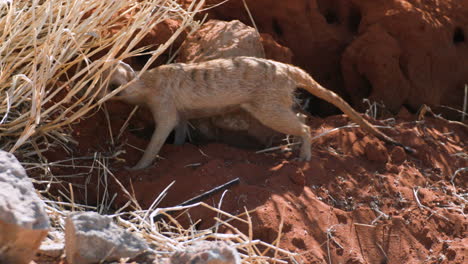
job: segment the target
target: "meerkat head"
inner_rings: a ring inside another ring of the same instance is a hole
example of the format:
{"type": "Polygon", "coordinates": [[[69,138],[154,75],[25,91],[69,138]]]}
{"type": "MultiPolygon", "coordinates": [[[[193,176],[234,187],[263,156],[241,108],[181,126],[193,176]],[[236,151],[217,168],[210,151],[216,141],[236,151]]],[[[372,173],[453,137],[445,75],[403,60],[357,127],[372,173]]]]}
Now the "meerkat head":
{"type": "MultiPolygon", "coordinates": [[[[131,66],[121,61],[119,61],[117,65],[103,72],[101,79],[103,81],[108,81],[107,85],[100,91],[99,97],[101,98],[113,92],[113,91],[135,79],[137,79],[137,73],[133,70],[131,66]]],[[[126,90],[131,87],[127,87],[127,88],[121,91],[114,95],[111,99],[116,100],[125,100],[127,97],[131,96],[131,92],[126,90]]]]}

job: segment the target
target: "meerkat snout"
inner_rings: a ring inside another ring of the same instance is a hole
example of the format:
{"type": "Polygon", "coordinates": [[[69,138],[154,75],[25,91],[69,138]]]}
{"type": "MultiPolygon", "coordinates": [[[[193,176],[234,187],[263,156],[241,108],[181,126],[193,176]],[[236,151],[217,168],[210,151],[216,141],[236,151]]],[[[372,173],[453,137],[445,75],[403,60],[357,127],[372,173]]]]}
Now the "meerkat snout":
{"type": "MultiPolygon", "coordinates": [[[[114,83],[109,83],[108,88],[109,92],[112,92],[121,86],[120,84],[114,83]]],[[[115,94],[118,95],[119,95],[119,93],[115,94]]]]}

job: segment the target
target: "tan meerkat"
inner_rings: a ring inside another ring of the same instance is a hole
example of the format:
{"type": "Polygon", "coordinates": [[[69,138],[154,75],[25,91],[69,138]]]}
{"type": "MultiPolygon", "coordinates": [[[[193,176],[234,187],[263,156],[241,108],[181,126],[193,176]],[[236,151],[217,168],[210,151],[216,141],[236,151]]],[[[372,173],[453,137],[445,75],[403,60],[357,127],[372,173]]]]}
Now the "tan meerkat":
{"type": "Polygon", "coordinates": [[[354,110],[351,106],[335,93],[321,86],[308,74],[298,67],[270,60],[252,57],[234,57],[189,64],[179,63],[165,65],[146,71],[136,80],[137,74],[131,67],[120,62],[109,78],[109,84],[102,94],[107,94],[118,86],[133,81],[127,87],[115,95],[113,99],[148,107],[152,113],[157,126],[142,157],[133,169],[141,169],[147,167],[154,161],[170,132],[178,125],[181,120],[219,115],[241,108],[249,113],[264,125],[284,134],[298,136],[302,139],[302,145],[300,151],[300,160],[311,160],[311,141],[310,128],[299,119],[292,109],[294,103],[293,92],[298,86],[316,96],[336,106],[364,129],[385,142],[400,146],[409,152],[415,152],[410,148],[405,146],[386,135],[374,127],[354,110]]]}

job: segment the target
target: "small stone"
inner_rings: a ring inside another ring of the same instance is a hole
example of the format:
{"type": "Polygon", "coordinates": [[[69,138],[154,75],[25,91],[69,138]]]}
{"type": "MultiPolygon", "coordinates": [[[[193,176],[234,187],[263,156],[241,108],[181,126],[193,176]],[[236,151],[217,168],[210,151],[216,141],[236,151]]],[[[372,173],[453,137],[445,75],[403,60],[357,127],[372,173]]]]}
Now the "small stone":
{"type": "Polygon", "coordinates": [[[128,263],[147,264],[167,264],[167,262],[163,262],[159,261],[159,260],[153,252],[152,252],[147,251],[140,254],[135,257],[130,259],[127,261],[128,263]]]}
{"type": "Polygon", "coordinates": [[[0,263],[13,263],[18,264],[29,263],[33,258],[42,241],[47,235],[49,227],[49,220],[44,208],[44,203],[38,196],[31,181],[28,177],[24,169],[18,161],[12,154],[0,150],[0,251],[0,263]]]}
{"type": "Polygon", "coordinates": [[[390,155],[392,162],[397,163],[395,164],[400,164],[406,160],[407,158],[406,154],[403,148],[399,146],[395,146],[391,151],[390,155]]]}
{"type": "Polygon", "coordinates": [[[388,162],[388,153],[386,147],[379,141],[370,141],[372,142],[367,142],[365,146],[365,153],[368,160],[373,161],[384,163],[388,162]]]}
{"type": "Polygon", "coordinates": [[[64,251],[64,247],[65,247],[63,243],[51,243],[49,244],[42,244],[39,248],[37,252],[37,255],[48,258],[53,259],[57,259],[61,257],[64,251]]]}
{"type": "Polygon", "coordinates": [[[241,264],[240,256],[236,249],[223,242],[214,242],[202,241],[204,242],[199,242],[187,248],[186,250],[177,252],[171,256],[169,264],[184,264],[188,263],[193,264],[241,264]]]}
{"type": "Polygon", "coordinates": [[[69,264],[85,264],[98,263],[102,261],[117,261],[123,258],[133,258],[149,249],[145,241],[133,234],[117,226],[110,217],[100,215],[94,212],[76,212],[69,215],[66,220],[65,231],[65,251],[67,260],[69,264]]]}

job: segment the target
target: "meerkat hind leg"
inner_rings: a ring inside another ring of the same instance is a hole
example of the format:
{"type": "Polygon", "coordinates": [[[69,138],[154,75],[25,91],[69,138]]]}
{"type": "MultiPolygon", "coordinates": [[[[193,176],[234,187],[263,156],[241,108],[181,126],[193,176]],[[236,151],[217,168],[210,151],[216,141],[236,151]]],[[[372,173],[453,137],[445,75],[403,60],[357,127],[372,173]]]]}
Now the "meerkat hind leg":
{"type": "Polygon", "coordinates": [[[299,136],[302,140],[302,144],[300,152],[300,160],[307,161],[311,160],[311,141],[310,128],[305,124],[301,122],[299,117],[293,112],[291,108],[274,106],[266,106],[244,107],[250,113],[264,125],[273,129],[277,131],[288,135],[299,136]]]}
{"type": "Polygon", "coordinates": [[[185,142],[187,138],[188,128],[188,122],[185,120],[181,120],[175,128],[174,135],[174,144],[177,145],[183,145],[185,142]]]}

